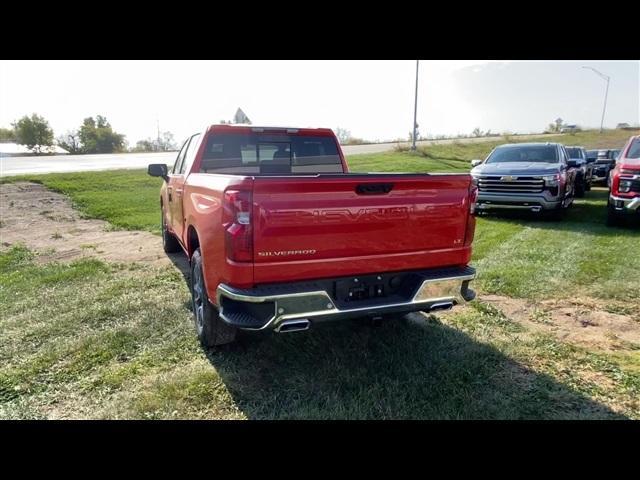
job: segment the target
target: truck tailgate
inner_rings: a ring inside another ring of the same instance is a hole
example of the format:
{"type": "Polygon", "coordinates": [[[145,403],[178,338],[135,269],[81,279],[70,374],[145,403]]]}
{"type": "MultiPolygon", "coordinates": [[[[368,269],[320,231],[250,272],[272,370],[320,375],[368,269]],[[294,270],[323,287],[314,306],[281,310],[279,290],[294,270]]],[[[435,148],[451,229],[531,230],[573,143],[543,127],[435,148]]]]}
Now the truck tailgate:
{"type": "Polygon", "coordinates": [[[471,176],[463,174],[442,175],[398,174],[346,174],[290,177],[256,177],[253,188],[254,250],[254,283],[263,283],[340,276],[388,271],[397,271],[466,264],[470,259],[470,247],[465,245],[465,234],[469,212],[469,191],[471,176]]]}

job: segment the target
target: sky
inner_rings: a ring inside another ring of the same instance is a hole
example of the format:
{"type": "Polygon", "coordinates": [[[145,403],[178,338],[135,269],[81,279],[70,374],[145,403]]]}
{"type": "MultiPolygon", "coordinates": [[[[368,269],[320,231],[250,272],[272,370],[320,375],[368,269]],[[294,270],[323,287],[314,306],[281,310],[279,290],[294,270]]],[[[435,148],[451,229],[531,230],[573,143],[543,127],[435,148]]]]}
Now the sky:
{"type": "MultiPolygon", "coordinates": [[[[411,60],[377,61],[133,61],[1,61],[0,65],[0,127],[7,127],[21,116],[37,113],[47,119],[57,136],[80,126],[84,118],[100,114],[106,117],[116,132],[125,134],[131,147],[140,139],[156,137],[158,121],[161,131],[172,131],[177,142],[210,124],[231,119],[240,106],[255,125],[345,128],[355,137],[378,141],[407,138],[413,123],[416,62],[411,60]]],[[[421,136],[468,134],[477,127],[484,131],[522,133],[540,132],[556,118],[585,127],[599,127],[607,82],[583,66],[590,66],[611,77],[604,125],[612,128],[619,122],[640,123],[640,61],[493,61],[469,60],[439,61],[421,60],[419,67],[417,120],[421,136]]]]}

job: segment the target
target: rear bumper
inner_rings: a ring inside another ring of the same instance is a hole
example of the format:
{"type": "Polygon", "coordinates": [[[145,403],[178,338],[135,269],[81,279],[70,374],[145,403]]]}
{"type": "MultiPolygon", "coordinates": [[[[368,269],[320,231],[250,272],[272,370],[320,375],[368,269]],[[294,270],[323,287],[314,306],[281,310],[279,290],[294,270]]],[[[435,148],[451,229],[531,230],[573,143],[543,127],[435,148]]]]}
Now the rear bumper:
{"type": "Polygon", "coordinates": [[[525,195],[495,194],[479,192],[475,208],[479,211],[483,211],[501,209],[511,209],[532,211],[551,210],[558,208],[561,204],[561,200],[556,198],[550,199],[542,195],[525,195]]]}
{"type": "Polygon", "coordinates": [[[609,200],[610,205],[618,212],[631,214],[640,212],[640,197],[630,198],[624,198],[610,195],[609,200]]]}
{"type": "Polygon", "coordinates": [[[327,321],[370,316],[380,316],[393,313],[406,313],[414,311],[428,311],[448,309],[457,304],[472,300],[476,293],[468,287],[469,282],[475,278],[475,269],[466,267],[406,272],[334,279],[315,282],[299,282],[282,285],[263,286],[252,289],[237,289],[221,283],[217,290],[217,303],[221,318],[230,325],[247,330],[280,330],[284,325],[302,322],[309,324],[327,321]],[[390,296],[348,302],[337,298],[339,285],[353,281],[354,287],[372,277],[378,278],[382,289],[396,278],[402,278],[402,285],[390,296]]]}

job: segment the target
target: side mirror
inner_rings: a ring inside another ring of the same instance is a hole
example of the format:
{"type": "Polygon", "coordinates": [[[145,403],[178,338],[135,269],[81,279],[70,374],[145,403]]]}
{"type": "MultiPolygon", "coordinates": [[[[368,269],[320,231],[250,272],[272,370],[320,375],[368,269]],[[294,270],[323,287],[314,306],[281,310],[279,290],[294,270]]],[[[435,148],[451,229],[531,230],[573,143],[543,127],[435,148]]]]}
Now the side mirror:
{"type": "Polygon", "coordinates": [[[482,162],[482,160],[477,159],[473,159],[472,161],[471,159],[471,164],[472,168],[477,166],[481,164],[482,162]]]}
{"type": "Polygon", "coordinates": [[[168,181],[168,170],[166,164],[148,164],[148,175],[155,177],[160,177],[167,181],[168,181]]]}
{"type": "Polygon", "coordinates": [[[567,159],[567,166],[571,168],[576,168],[578,165],[577,160],[573,159],[569,159],[568,161],[567,159]]]}

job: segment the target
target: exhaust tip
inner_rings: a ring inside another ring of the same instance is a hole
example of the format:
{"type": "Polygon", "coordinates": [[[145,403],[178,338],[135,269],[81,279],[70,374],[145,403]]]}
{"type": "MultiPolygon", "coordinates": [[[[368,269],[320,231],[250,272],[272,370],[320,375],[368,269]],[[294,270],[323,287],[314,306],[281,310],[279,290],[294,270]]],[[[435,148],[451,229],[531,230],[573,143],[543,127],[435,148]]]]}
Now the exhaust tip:
{"type": "Polygon", "coordinates": [[[276,332],[281,333],[285,333],[297,331],[303,331],[308,329],[310,325],[310,321],[306,319],[300,320],[292,320],[286,321],[280,324],[275,330],[276,332]]]}
{"type": "Polygon", "coordinates": [[[449,310],[453,308],[453,302],[443,302],[439,303],[436,303],[432,305],[429,309],[430,313],[432,311],[440,311],[449,310]]]}

